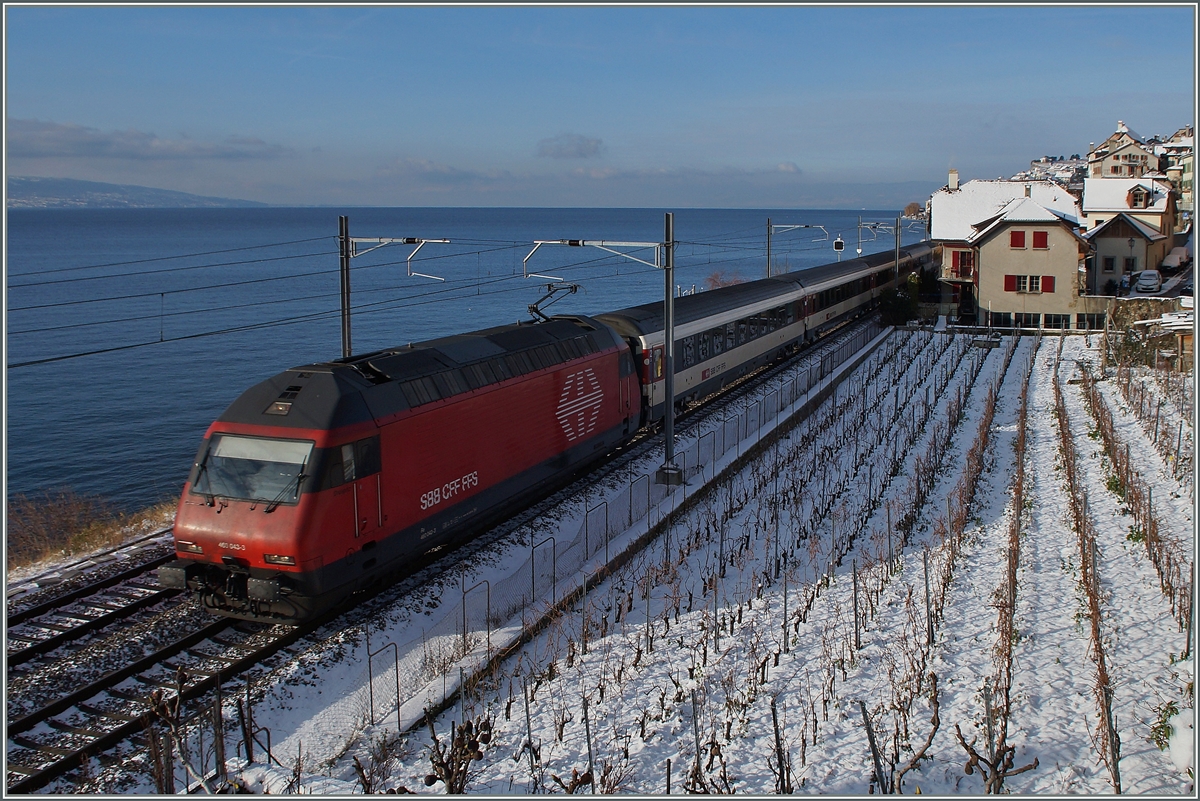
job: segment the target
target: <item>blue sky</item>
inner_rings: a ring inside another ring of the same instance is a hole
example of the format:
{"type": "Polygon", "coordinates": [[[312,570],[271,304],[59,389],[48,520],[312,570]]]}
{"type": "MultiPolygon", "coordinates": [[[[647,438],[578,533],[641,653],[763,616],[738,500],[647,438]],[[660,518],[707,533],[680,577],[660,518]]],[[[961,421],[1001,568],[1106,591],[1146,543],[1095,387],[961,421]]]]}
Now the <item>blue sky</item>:
{"type": "Polygon", "coordinates": [[[685,7],[105,7],[5,6],[6,174],[108,181],[282,204],[380,205],[886,208],[924,200],[956,167],[964,178],[1009,176],[1039,156],[1081,153],[1113,132],[1119,119],[1143,135],[1170,134],[1195,118],[1195,7],[1191,6],[1072,6],[1054,7],[835,6],[685,7]]]}

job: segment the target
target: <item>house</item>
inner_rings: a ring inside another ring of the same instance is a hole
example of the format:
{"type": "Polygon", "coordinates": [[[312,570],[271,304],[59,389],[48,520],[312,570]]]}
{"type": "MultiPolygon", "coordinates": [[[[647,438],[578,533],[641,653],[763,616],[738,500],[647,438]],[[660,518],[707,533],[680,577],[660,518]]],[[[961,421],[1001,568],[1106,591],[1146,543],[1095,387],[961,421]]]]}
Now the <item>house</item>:
{"type": "Polygon", "coordinates": [[[1193,180],[1194,176],[1194,128],[1190,125],[1180,129],[1164,142],[1155,145],[1154,149],[1160,160],[1160,167],[1178,194],[1178,204],[1179,218],[1176,223],[1176,231],[1186,229],[1191,222],[1194,212],[1193,180]]]}
{"type": "Polygon", "coordinates": [[[1082,298],[1085,287],[1080,285],[1080,272],[1090,245],[1080,234],[1076,218],[1041,205],[1028,197],[1019,197],[1011,201],[995,215],[973,224],[974,231],[968,240],[976,252],[976,288],[980,313],[976,316],[979,323],[1002,327],[1069,329],[1101,327],[1103,318],[1096,315],[1094,305],[1082,298]]]}
{"type": "MultiPolygon", "coordinates": [[[[942,264],[939,276],[960,321],[968,322],[1041,325],[1073,328],[1080,315],[1096,314],[1091,305],[1080,303],[1079,271],[1088,243],[1078,234],[1079,201],[1061,185],[1053,181],[971,180],[959,186],[957,170],[951,170],[947,186],[934,193],[929,200],[930,238],[942,247],[942,264]],[[990,302],[992,317],[987,317],[990,302]]],[[[1084,317],[1085,326],[1094,319],[1084,317]]]]}
{"type": "Polygon", "coordinates": [[[1098,227],[1118,214],[1124,213],[1150,226],[1160,233],[1170,234],[1174,232],[1177,213],[1176,193],[1164,176],[1154,177],[1152,173],[1140,178],[1085,178],[1082,205],[1084,226],[1088,231],[1098,227]]]}
{"type": "Polygon", "coordinates": [[[1128,128],[1123,121],[1118,121],[1116,132],[1097,147],[1092,144],[1088,156],[1088,176],[1094,178],[1109,177],[1141,177],[1147,172],[1160,169],[1159,159],[1142,137],[1128,128]]]}
{"type": "Polygon", "coordinates": [[[1127,212],[1120,212],[1084,234],[1085,239],[1091,244],[1092,254],[1087,261],[1087,290],[1092,295],[1116,295],[1121,277],[1147,269],[1158,269],[1170,250],[1173,237],[1168,233],[1163,233],[1127,212]]]}

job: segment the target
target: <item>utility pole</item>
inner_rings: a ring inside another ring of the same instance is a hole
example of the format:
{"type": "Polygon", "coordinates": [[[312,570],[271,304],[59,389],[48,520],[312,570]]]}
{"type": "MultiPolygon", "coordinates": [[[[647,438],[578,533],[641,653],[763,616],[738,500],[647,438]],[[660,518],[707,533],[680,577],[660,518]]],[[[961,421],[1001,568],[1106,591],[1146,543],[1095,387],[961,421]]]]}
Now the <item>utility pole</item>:
{"type": "Polygon", "coordinates": [[[339,216],[340,285],[341,319],[341,341],[343,358],[349,358],[352,350],[351,339],[350,306],[350,269],[351,247],[348,224],[348,216],[339,216]]]}
{"type": "Polygon", "coordinates": [[[767,257],[767,265],[766,274],[768,278],[772,276],[771,259],[771,241],[772,229],[771,220],[768,216],[766,229],[767,235],[767,247],[766,251],[767,257]]]}
{"type": "Polygon", "coordinates": [[[674,287],[673,279],[674,257],[673,214],[669,211],[665,214],[664,255],[665,296],[664,303],[664,321],[665,395],[665,461],[656,474],[657,483],[669,485],[678,485],[683,483],[682,471],[674,464],[674,287]]]}

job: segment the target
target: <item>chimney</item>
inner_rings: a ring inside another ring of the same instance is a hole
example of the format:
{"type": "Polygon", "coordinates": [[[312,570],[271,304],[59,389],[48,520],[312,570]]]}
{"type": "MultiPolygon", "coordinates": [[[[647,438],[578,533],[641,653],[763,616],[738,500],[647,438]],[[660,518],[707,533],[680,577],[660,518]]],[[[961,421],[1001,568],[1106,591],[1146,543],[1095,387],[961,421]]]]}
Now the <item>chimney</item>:
{"type": "Polygon", "coordinates": [[[958,171],[954,169],[949,170],[948,185],[948,189],[951,191],[955,191],[959,189],[958,175],[958,171]]]}
{"type": "Polygon", "coordinates": [[[1024,188],[1025,198],[1031,198],[1031,194],[1032,186],[1031,184],[1025,184],[1024,188]]]}

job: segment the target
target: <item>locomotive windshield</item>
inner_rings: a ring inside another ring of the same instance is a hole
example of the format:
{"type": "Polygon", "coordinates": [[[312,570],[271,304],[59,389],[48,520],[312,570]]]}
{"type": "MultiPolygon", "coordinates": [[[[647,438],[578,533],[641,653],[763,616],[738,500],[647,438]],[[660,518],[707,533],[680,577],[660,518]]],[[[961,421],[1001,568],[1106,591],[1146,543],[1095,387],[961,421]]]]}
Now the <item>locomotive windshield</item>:
{"type": "Polygon", "coordinates": [[[303,477],[313,449],[313,442],[244,437],[217,433],[212,439],[193,486],[194,491],[206,495],[267,502],[273,504],[297,501],[303,477]]]}

